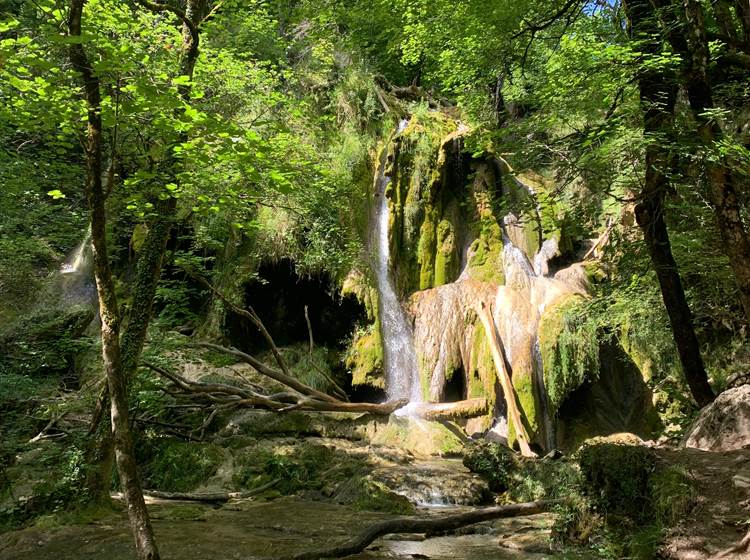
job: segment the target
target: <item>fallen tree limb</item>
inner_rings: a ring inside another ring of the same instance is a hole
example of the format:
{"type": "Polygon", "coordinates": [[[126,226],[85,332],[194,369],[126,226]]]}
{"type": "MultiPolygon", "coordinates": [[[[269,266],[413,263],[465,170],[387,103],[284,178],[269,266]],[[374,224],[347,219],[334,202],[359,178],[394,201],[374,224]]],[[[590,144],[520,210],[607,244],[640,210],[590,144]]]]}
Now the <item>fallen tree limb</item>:
{"type": "Polygon", "coordinates": [[[538,514],[548,511],[559,500],[548,500],[482,508],[467,512],[439,517],[404,517],[386,520],[372,525],[366,529],[359,535],[340,545],[324,550],[301,552],[284,560],[317,560],[325,558],[341,558],[361,552],[378,538],[388,534],[399,533],[423,533],[428,537],[458,529],[468,525],[495,519],[538,514]]]}
{"type": "Polygon", "coordinates": [[[482,303],[476,310],[484,328],[487,339],[489,343],[493,359],[503,391],[507,407],[508,414],[515,428],[521,454],[526,457],[536,457],[529,444],[529,437],[521,417],[521,409],[518,403],[515,389],[506,364],[506,358],[502,342],[497,332],[491,311],[482,303]]]}
{"type": "Polygon", "coordinates": [[[489,405],[486,398],[473,398],[454,402],[444,403],[421,403],[413,404],[410,408],[410,413],[418,417],[428,420],[454,420],[462,418],[469,418],[481,416],[488,412],[489,405]]]}
{"type": "Polygon", "coordinates": [[[268,366],[253,356],[245,353],[233,347],[230,348],[207,342],[196,342],[195,345],[231,355],[246,363],[250,364],[259,373],[287,386],[303,395],[307,395],[325,401],[337,402],[337,399],[327,394],[312,388],[301,382],[297,378],[282,371],[277,370],[268,366]]]}
{"type": "Polygon", "coordinates": [[[387,415],[404,406],[409,402],[405,399],[378,404],[374,403],[353,403],[341,401],[334,399],[324,401],[313,397],[291,393],[278,393],[270,396],[264,395],[239,387],[218,383],[206,383],[190,381],[182,376],[150,363],[144,362],[143,365],[161,375],[169,380],[184,392],[192,396],[205,397],[215,404],[209,418],[200,429],[204,430],[213,418],[220,412],[239,407],[260,407],[279,412],[284,412],[292,410],[308,410],[328,412],[342,412],[369,413],[379,415],[387,415]]]}
{"type": "MultiPolygon", "coordinates": [[[[235,313],[250,320],[256,327],[265,339],[268,344],[275,359],[283,375],[290,379],[294,379],[294,377],[270,334],[260,318],[251,306],[247,304],[247,309],[243,309],[232,302],[222,293],[213,286],[206,278],[191,271],[187,271],[190,275],[204,285],[217,297],[235,313]]],[[[334,399],[325,393],[320,393],[317,397],[325,399],[334,399]]]]}
{"type": "Polygon", "coordinates": [[[225,502],[231,499],[242,499],[255,496],[277,485],[280,481],[276,479],[268,483],[248,491],[240,492],[202,493],[181,493],[177,492],[173,493],[154,490],[143,490],[144,496],[169,500],[195,501],[204,502],[225,502]]]}

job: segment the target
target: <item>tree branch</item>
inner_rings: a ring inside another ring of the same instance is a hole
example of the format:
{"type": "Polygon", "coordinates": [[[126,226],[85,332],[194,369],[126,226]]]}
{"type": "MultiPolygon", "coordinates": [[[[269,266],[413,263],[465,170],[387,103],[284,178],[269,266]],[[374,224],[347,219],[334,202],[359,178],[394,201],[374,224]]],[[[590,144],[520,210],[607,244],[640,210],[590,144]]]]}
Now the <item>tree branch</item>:
{"type": "Polygon", "coordinates": [[[378,538],[388,534],[397,533],[424,533],[428,537],[458,529],[465,526],[495,519],[538,514],[548,511],[552,505],[559,503],[559,500],[548,500],[482,508],[463,513],[431,518],[407,517],[386,520],[372,525],[366,529],[359,535],[340,545],[324,550],[304,552],[286,558],[285,560],[317,560],[325,558],[339,558],[349,556],[361,552],[378,538]]]}
{"type": "Polygon", "coordinates": [[[186,14],[183,10],[178,7],[171,4],[158,2],[153,2],[149,0],[135,0],[137,4],[154,13],[170,12],[179,18],[189,30],[194,44],[197,44],[199,40],[199,34],[198,27],[186,14]]]}

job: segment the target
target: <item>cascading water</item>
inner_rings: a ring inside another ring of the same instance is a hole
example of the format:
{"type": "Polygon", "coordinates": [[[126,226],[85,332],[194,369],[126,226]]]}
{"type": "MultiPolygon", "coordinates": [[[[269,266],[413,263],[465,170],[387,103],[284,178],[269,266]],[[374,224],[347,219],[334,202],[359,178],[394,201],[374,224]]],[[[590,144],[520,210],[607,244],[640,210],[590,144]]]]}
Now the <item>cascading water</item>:
{"type": "MultiPolygon", "coordinates": [[[[391,178],[385,174],[385,153],[379,168],[376,186],[376,204],[374,220],[374,242],[377,252],[375,263],[376,280],[379,296],[379,308],[382,340],[384,348],[384,365],[386,376],[386,391],[390,399],[407,399],[412,403],[422,401],[416,354],[414,347],[412,330],[397,296],[390,270],[389,213],[386,190],[391,178]]],[[[399,126],[399,133],[405,128],[407,121],[402,121],[399,126]]]]}
{"type": "MultiPolygon", "coordinates": [[[[513,309],[498,309],[497,314],[506,314],[506,318],[496,316],[496,322],[504,319],[509,339],[523,340],[530,345],[531,371],[538,394],[546,448],[551,449],[554,445],[554,425],[548,409],[548,400],[544,378],[543,364],[538,335],[539,322],[545,306],[545,294],[552,280],[548,278],[549,270],[548,262],[558,253],[557,241],[553,238],[545,240],[533,258],[533,264],[522,250],[515,246],[509,234],[510,229],[519,227],[517,218],[513,213],[506,215],[503,221],[503,259],[506,284],[523,291],[530,307],[537,307],[529,315],[524,317],[526,324],[520,324],[513,309]]],[[[516,184],[528,192],[532,199],[536,198],[534,190],[516,178],[516,184]]],[[[508,347],[508,359],[513,362],[512,343],[508,347]]],[[[537,216],[540,210],[536,207],[537,216]]],[[[503,293],[504,287],[499,292],[503,293]]]]}
{"type": "Polygon", "coordinates": [[[92,277],[91,264],[92,257],[91,242],[91,232],[89,228],[82,240],[62,265],[59,271],[59,282],[60,298],[63,303],[69,305],[85,304],[91,302],[95,296],[95,288],[92,277]]]}

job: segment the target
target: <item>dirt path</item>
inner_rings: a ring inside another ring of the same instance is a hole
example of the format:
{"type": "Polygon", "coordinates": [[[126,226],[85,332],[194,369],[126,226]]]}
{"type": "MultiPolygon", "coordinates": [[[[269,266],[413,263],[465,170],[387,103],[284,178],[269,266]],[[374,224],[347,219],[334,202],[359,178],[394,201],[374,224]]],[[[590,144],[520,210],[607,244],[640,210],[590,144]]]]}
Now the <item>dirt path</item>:
{"type": "MultiPolygon", "coordinates": [[[[704,560],[738,542],[747,530],[747,524],[750,519],[750,449],[721,453],[687,449],[674,450],[657,449],[659,456],[671,464],[681,465],[687,469],[694,483],[697,494],[695,506],[690,513],[668,536],[665,545],[665,553],[677,560],[704,560]]],[[[750,559],[750,554],[734,554],[731,560],[750,559]]]]}

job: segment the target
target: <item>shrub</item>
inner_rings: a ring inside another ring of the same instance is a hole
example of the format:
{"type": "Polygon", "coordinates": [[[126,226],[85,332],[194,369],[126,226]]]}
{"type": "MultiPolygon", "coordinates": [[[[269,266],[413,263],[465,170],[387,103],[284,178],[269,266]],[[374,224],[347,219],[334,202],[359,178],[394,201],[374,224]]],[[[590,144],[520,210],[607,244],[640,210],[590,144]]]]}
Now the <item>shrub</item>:
{"type": "Polygon", "coordinates": [[[638,523],[644,523],[653,519],[654,513],[650,484],[650,478],[656,467],[656,456],[653,450],[643,446],[614,443],[596,443],[584,445],[578,452],[578,458],[584,484],[583,488],[586,495],[590,497],[595,508],[606,515],[625,516],[638,523]]]}

